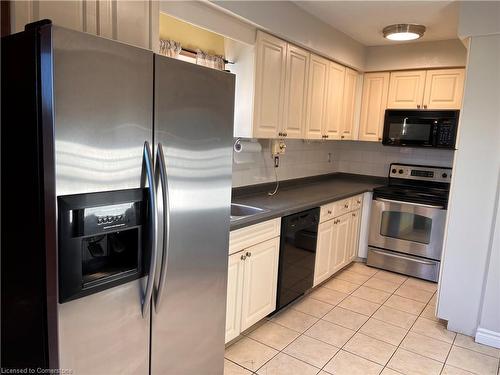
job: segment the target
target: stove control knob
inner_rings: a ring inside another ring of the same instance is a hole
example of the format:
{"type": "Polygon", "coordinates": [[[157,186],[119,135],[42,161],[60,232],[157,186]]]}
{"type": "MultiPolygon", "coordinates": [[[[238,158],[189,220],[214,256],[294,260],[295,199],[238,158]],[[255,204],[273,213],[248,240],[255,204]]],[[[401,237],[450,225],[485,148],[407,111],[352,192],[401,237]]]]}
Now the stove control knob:
{"type": "Polygon", "coordinates": [[[393,168],[391,172],[394,174],[398,171],[394,168],[394,170],[393,168]]]}
{"type": "Polygon", "coordinates": [[[442,176],[442,178],[447,178],[448,177],[447,173],[443,173],[442,176]]]}
{"type": "Polygon", "coordinates": [[[398,173],[401,174],[403,174],[404,170],[403,172],[403,169],[399,169],[398,173]]]}

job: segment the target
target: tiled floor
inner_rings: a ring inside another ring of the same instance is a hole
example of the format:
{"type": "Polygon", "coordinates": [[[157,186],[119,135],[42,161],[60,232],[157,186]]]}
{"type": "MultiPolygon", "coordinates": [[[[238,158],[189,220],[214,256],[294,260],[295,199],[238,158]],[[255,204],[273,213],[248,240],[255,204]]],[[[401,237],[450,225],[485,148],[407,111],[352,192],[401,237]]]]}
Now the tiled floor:
{"type": "Polygon", "coordinates": [[[444,324],[434,317],[436,284],[431,283],[368,267],[361,263],[355,263],[319,288],[291,306],[252,330],[226,349],[225,375],[302,375],[315,374],[326,375],[415,374],[430,375],[435,374],[458,375],[467,374],[500,375],[499,366],[500,350],[475,343],[472,338],[446,330],[444,324]]]}

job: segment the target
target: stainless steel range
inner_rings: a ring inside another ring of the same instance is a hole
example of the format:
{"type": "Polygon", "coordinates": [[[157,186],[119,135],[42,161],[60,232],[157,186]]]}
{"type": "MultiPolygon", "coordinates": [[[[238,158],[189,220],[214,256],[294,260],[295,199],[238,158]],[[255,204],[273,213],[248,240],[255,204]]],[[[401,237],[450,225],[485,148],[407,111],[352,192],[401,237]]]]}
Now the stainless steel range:
{"type": "Polygon", "coordinates": [[[444,233],[448,198],[451,178],[451,168],[398,164],[393,163],[390,167],[389,178],[389,185],[374,189],[371,214],[367,264],[376,267],[432,281],[438,280],[444,233]]]}

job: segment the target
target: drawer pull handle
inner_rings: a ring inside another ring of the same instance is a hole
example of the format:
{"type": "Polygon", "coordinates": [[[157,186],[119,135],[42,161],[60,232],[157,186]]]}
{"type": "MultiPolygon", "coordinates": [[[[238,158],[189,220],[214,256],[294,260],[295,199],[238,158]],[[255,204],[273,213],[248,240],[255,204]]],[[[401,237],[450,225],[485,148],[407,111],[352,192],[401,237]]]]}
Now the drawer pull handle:
{"type": "Polygon", "coordinates": [[[332,211],[330,210],[327,211],[328,214],[332,214],[332,211]]]}

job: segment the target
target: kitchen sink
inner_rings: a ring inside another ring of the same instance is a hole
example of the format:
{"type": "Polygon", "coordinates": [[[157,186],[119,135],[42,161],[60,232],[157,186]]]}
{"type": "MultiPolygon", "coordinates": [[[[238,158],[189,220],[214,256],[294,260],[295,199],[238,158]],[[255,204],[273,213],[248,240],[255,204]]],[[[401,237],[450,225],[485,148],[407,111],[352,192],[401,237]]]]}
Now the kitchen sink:
{"type": "Polygon", "coordinates": [[[231,219],[232,221],[237,220],[251,216],[257,214],[269,211],[269,210],[257,207],[247,205],[232,203],[231,206],[231,219]]]}

